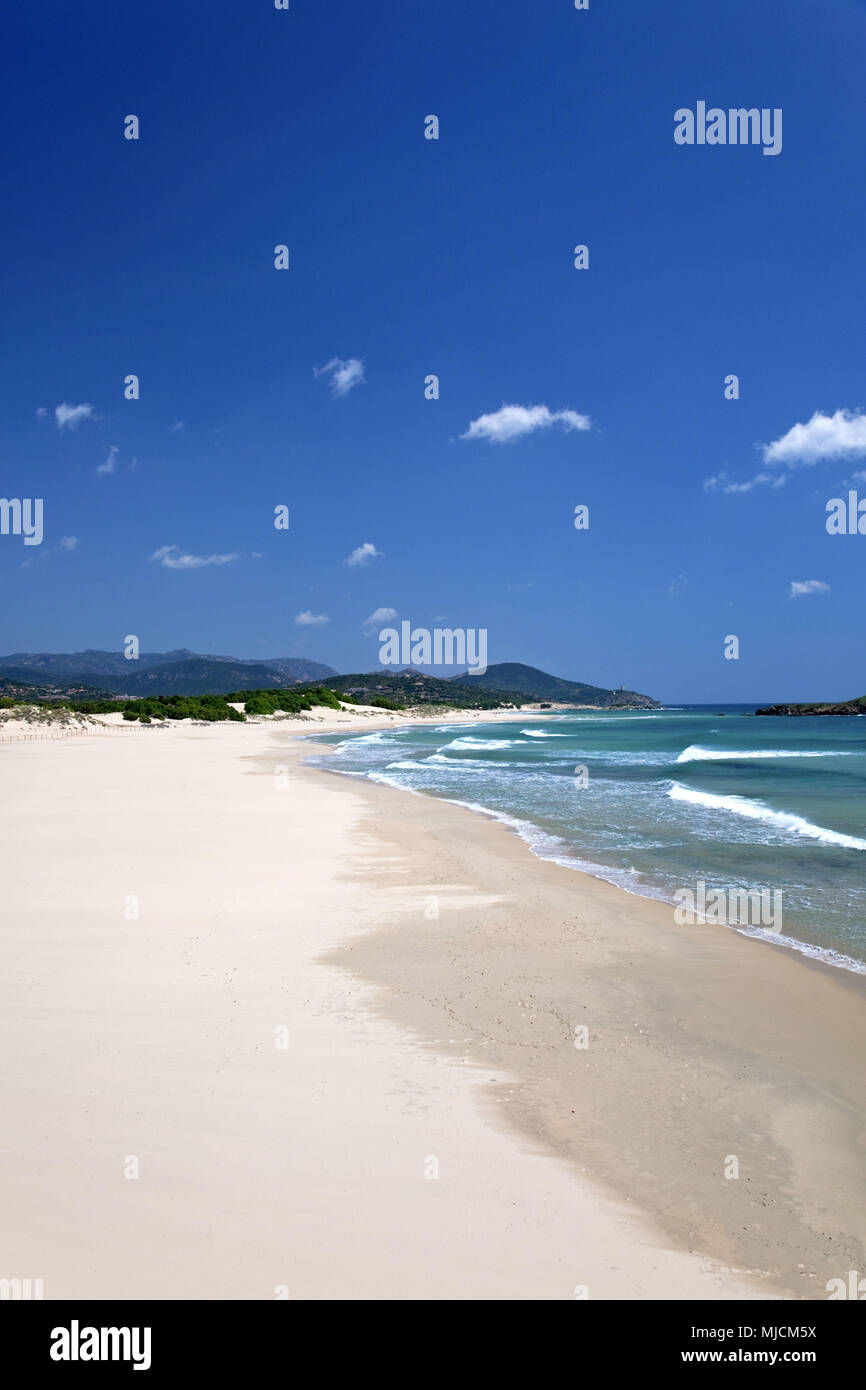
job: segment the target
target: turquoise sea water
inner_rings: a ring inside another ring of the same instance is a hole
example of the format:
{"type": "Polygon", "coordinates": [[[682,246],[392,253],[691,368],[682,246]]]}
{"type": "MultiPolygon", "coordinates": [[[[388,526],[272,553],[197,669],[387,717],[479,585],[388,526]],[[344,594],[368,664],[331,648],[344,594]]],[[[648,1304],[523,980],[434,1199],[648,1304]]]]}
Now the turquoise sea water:
{"type": "Polygon", "coordinates": [[[648,711],[554,712],[533,720],[519,715],[507,723],[430,724],[349,736],[321,736],[337,750],[314,760],[336,772],[354,774],[491,812],[518,831],[539,856],[590,872],[638,894],[674,901],[674,893],[703,879],[709,890],[738,888],[781,890],[783,942],[846,968],[866,971],[866,717],[755,717],[751,707],[716,706],[648,711]]]}

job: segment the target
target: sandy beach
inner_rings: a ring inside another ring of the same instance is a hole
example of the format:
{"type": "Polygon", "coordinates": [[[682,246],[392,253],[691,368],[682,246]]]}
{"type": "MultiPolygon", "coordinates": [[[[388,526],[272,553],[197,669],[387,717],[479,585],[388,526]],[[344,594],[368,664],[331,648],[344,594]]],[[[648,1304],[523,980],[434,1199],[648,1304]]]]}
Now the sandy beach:
{"type": "Polygon", "coordinates": [[[46,1298],[543,1299],[826,1298],[825,1282],[866,1268],[866,1223],[862,1203],[866,1094],[861,1062],[866,1010],[866,981],[721,928],[675,926],[672,910],[538,858],[507,828],[464,808],[302,766],[311,750],[299,735],[335,727],[386,727],[400,716],[317,713],[315,718],[151,729],[3,740],[0,844],[4,883],[0,1025],[6,1077],[0,1175],[0,1278],[42,1278],[46,1298]]]}

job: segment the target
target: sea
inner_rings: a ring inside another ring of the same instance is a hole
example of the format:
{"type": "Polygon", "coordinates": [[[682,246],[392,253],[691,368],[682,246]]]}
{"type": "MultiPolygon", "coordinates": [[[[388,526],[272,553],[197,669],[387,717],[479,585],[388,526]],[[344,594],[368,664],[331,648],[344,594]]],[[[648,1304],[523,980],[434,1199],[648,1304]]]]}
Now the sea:
{"type": "Polygon", "coordinates": [[[437,797],[492,815],[516,831],[538,857],[592,874],[635,894],[683,905],[683,888],[714,902],[738,889],[770,894],[781,909],[772,925],[717,911],[714,920],[848,970],[866,973],[866,719],[862,716],[755,716],[756,706],[715,705],[631,711],[557,710],[529,719],[518,713],[509,722],[427,723],[365,733],[320,735],[310,741],[333,746],[309,760],[330,770],[437,797]]]}

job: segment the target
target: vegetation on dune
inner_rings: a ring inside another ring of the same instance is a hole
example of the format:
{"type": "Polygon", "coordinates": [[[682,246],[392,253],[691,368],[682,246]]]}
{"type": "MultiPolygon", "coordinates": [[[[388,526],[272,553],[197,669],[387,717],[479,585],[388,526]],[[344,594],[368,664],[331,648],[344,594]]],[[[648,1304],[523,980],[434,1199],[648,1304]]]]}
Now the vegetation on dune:
{"type": "Polygon", "coordinates": [[[178,720],[189,719],[208,722],[233,721],[243,722],[244,716],[229,706],[224,696],[212,695],[196,696],[164,696],[125,701],[112,707],[122,711],[124,720],[150,723],[153,719],[178,720]]]}
{"type": "Polygon", "coordinates": [[[0,730],[21,723],[33,727],[53,729],[82,729],[95,723],[90,716],[76,712],[55,702],[34,703],[29,700],[22,700],[4,696],[0,701],[0,730]]]}
{"type": "MultiPolygon", "coordinates": [[[[243,690],[229,694],[179,695],[150,696],[136,699],[68,700],[52,702],[51,708],[86,715],[120,713],[125,721],[149,724],[156,720],[190,720],[212,722],[243,722],[246,715],[296,714],[317,706],[340,709],[340,701],[331,690],[320,686],[301,688],[243,690]],[[243,704],[245,713],[233,708],[233,704],[243,704]]],[[[12,697],[1,697],[0,709],[9,709],[32,702],[12,697]]]]}
{"type": "Polygon", "coordinates": [[[307,686],[288,689],[263,689],[239,691],[222,698],[228,701],[244,704],[246,715],[267,715],[279,713],[294,714],[310,709],[314,706],[323,706],[334,709],[340,709],[340,701],[331,690],[321,686],[307,686]]]}

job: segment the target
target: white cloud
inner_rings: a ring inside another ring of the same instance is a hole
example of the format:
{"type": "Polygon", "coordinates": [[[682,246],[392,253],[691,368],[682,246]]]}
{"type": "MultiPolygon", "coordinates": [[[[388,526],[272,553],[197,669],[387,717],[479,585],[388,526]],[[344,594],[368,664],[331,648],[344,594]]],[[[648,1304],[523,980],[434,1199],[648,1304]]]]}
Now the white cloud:
{"type": "Polygon", "coordinates": [[[559,425],[566,431],[583,431],[591,429],[591,421],[589,417],[568,409],[551,412],[547,406],[533,406],[503,405],[497,412],[482,415],[471,422],[468,429],[460,438],[467,439],[485,439],[492,443],[510,442],[533,432],[559,425]]]}
{"type": "Polygon", "coordinates": [[[48,408],[43,407],[37,408],[35,413],[37,418],[47,418],[49,414],[48,408]]]}
{"type": "Polygon", "coordinates": [[[60,540],[60,547],[67,551],[73,551],[78,548],[79,541],[77,537],[73,536],[62,536],[60,540]]]}
{"type": "Polygon", "coordinates": [[[215,554],[204,556],[182,553],[177,545],[162,546],[150,556],[150,560],[159,563],[164,567],[176,570],[186,570],[215,565],[219,566],[233,562],[239,558],[239,553],[215,554]]]}
{"type": "Polygon", "coordinates": [[[170,428],[170,432],[183,432],[185,428],[185,423],[181,420],[177,420],[170,428]]]}
{"type": "Polygon", "coordinates": [[[82,420],[89,420],[98,418],[93,406],[87,403],[76,405],[64,403],[55,407],[55,419],[59,430],[70,429],[75,430],[82,420]]]}
{"type": "Polygon", "coordinates": [[[380,607],[375,610],[365,619],[363,625],[369,632],[378,627],[383,623],[392,620],[398,616],[398,611],[389,607],[380,607]]]}
{"type": "Polygon", "coordinates": [[[759,473],[744,482],[732,482],[727,473],[723,472],[705,480],[703,486],[706,491],[720,490],[727,494],[741,494],[751,492],[756,486],[767,485],[776,488],[783,486],[787,480],[787,476],[783,474],[759,473]]]}
{"type": "Polygon", "coordinates": [[[866,413],[840,409],[830,416],[817,411],[806,424],[796,424],[781,437],[763,448],[765,462],[794,467],[802,464],[810,465],[823,460],[866,456],[866,413]]]}
{"type": "Polygon", "coordinates": [[[343,396],[364,380],[364,366],[362,360],[354,358],[344,360],[334,356],[324,367],[314,369],[315,376],[327,375],[330,379],[332,394],[339,397],[343,396]]]}
{"type": "Polygon", "coordinates": [[[96,467],[96,473],[102,475],[111,475],[115,473],[117,469],[117,463],[118,451],[117,447],[112,445],[109,450],[106,460],[101,464],[96,467]]]}
{"type": "Polygon", "coordinates": [[[812,579],[801,581],[791,581],[789,593],[788,597],[792,599],[798,597],[821,593],[830,593],[830,586],[826,583],[819,580],[812,579]]]}
{"type": "MultiPolygon", "coordinates": [[[[790,470],[804,465],[809,466],[822,461],[847,458],[866,457],[866,412],[839,409],[832,416],[816,411],[807,423],[797,423],[778,439],[762,447],[764,463],[790,470]]],[[[766,485],[776,488],[783,486],[788,474],[780,472],[760,472],[741,483],[730,481],[725,472],[704,481],[705,490],[720,490],[729,494],[751,492],[755,487],[766,485]]],[[[859,479],[866,479],[866,472],[853,475],[859,479]]]]}
{"type": "Polygon", "coordinates": [[[364,565],[373,559],[382,556],[383,552],[380,552],[371,542],[365,542],[359,546],[346,558],[344,563],[351,567],[355,567],[364,565]]]}
{"type": "Polygon", "coordinates": [[[296,615],[294,620],[297,625],[308,626],[317,626],[326,624],[330,621],[330,617],[325,614],[316,614],[308,610],[296,615]]]}

